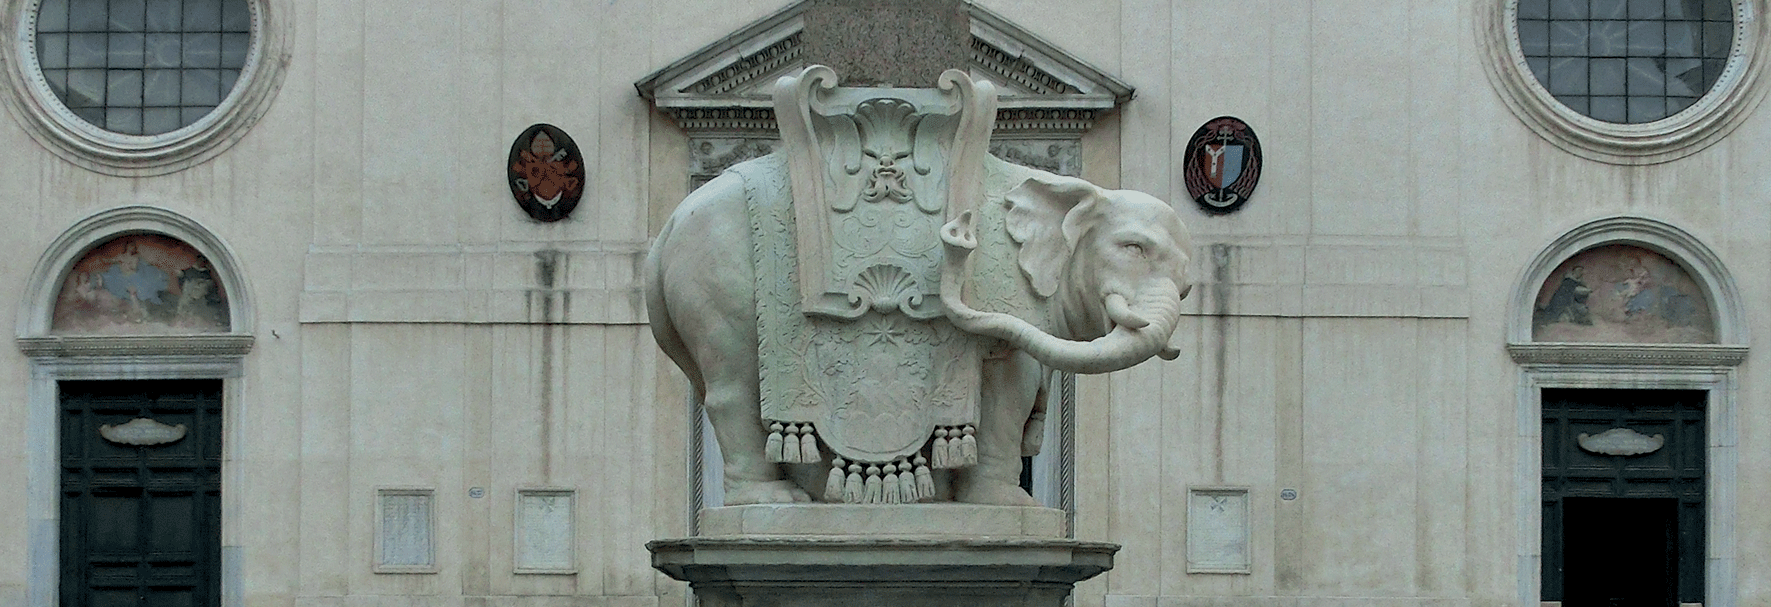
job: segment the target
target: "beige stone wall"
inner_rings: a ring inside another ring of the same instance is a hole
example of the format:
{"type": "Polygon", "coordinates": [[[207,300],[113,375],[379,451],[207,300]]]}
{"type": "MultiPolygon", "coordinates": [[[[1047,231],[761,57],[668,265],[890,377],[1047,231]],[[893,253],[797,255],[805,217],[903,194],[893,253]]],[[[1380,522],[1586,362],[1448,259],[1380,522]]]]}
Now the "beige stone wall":
{"type": "MultiPolygon", "coordinates": [[[[653,347],[638,299],[637,260],[686,187],[686,138],[634,93],[633,82],[779,7],[776,0],[601,3],[427,0],[414,3],[285,2],[293,33],[285,79],[269,111],[235,147],[208,163],[160,177],[116,178],[74,167],[43,149],[13,120],[0,121],[1,242],[0,283],[21,291],[44,247],[83,216],[129,204],[159,205],[199,221],[238,253],[258,319],[230,425],[240,459],[229,461],[224,545],[238,546],[247,605],[368,605],[397,594],[423,605],[502,604],[678,605],[686,588],[651,571],[644,541],[687,532],[686,417],[681,376],[653,347]],[[587,194],[569,221],[537,225],[514,208],[501,169],[512,138],[534,121],[567,130],[590,160],[587,194]],[[372,574],[373,494],[381,486],[434,487],[438,520],[437,574],[372,574]],[[577,490],[577,575],[512,574],[513,492],[543,485],[577,490]]],[[[1567,154],[1520,124],[1487,81],[1474,15],[1486,2],[1085,0],[1061,2],[979,2],[1138,88],[1137,98],[1084,139],[1085,177],[1172,200],[1196,233],[1198,275],[1190,317],[1174,338],[1184,357],[1079,381],[1078,537],[1123,543],[1115,570],[1078,590],[1080,606],[1515,604],[1523,575],[1520,461],[1531,456],[1518,413],[1522,376],[1504,349],[1511,292],[1534,255],[1566,230],[1599,216],[1635,213],[1693,233],[1734,272],[1755,335],[1771,333],[1758,304],[1771,298],[1771,113],[1761,109],[1724,141],[1678,162],[1641,167],[1607,165],[1567,154]],[[1186,198],[1177,166],[1187,137],[1209,117],[1241,116],[1261,135],[1267,168],[1254,200],[1232,217],[1205,217],[1186,198]],[[1189,485],[1250,488],[1252,573],[1187,574],[1185,517],[1189,485]]],[[[1771,511],[1752,507],[1771,485],[1771,420],[1759,405],[1771,396],[1753,356],[1736,373],[1739,511],[1728,544],[1711,543],[1712,556],[1737,564],[1735,605],[1771,601],[1771,511]]],[[[0,351],[0,486],[27,487],[31,473],[30,362],[13,348],[0,351]]],[[[31,580],[55,569],[33,561],[32,497],[0,492],[0,605],[24,605],[31,580]]]]}

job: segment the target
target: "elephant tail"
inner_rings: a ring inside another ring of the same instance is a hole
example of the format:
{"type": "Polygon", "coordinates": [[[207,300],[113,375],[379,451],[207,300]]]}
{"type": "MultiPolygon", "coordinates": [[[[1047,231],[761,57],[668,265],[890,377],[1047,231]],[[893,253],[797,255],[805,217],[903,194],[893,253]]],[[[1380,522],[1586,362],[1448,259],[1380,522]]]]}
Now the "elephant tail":
{"type": "Polygon", "coordinates": [[[677,220],[674,215],[664,225],[648,253],[643,270],[645,285],[645,302],[650,328],[655,339],[661,350],[681,368],[690,382],[689,396],[697,407],[705,400],[705,385],[700,369],[695,363],[671,319],[664,291],[662,258],[677,220]]]}

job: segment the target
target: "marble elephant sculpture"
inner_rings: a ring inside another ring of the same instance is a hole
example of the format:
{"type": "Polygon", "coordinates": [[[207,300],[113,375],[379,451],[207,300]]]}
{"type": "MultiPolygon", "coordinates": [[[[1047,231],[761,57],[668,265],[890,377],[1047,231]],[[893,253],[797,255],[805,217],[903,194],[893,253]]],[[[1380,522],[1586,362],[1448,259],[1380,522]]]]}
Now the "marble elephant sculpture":
{"type": "MultiPolygon", "coordinates": [[[[1126,368],[1158,355],[1171,360],[1177,354],[1166,345],[1178,322],[1180,301],[1186,296],[1190,236],[1170,205],[1143,193],[1102,189],[1084,181],[987,158],[983,202],[942,227],[945,246],[941,295],[947,320],[961,330],[1003,340],[1011,349],[983,360],[976,464],[938,480],[937,500],[1000,505],[1038,505],[1018,484],[1022,455],[1038,451],[1041,434],[1040,392],[1051,369],[1096,374],[1126,368]],[[967,272],[1016,272],[1013,312],[991,310],[987,300],[974,306],[967,272]]],[[[775,464],[763,457],[767,431],[759,414],[758,335],[751,232],[743,177],[730,170],[687,196],[661,231],[646,261],[646,294],[652,330],[660,346],[691,380],[691,396],[705,407],[722,452],[726,505],[802,502],[822,498],[826,466],[775,464]]]]}

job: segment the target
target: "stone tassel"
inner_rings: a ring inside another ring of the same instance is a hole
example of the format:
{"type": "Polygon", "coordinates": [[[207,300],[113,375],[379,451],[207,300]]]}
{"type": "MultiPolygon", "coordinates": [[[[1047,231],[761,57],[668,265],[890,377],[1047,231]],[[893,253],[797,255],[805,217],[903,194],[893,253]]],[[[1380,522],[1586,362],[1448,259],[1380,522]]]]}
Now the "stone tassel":
{"type": "Polygon", "coordinates": [[[770,433],[767,439],[765,447],[765,454],[768,460],[772,462],[783,462],[783,441],[782,432],[783,428],[781,424],[777,422],[770,425],[770,433]]]}
{"type": "Polygon", "coordinates": [[[864,485],[861,475],[862,467],[858,464],[849,464],[843,494],[843,501],[847,503],[861,503],[864,495],[864,485]]]}
{"type": "Polygon", "coordinates": [[[919,492],[910,462],[906,460],[898,464],[899,475],[898,473],[899,493],[903,503],[913,503],[919,501],[923,497],[919,492]]]}
{"type": "Polygon", "coordinates": [[[948,442],[946,438],[948,431],[944,428],[937,428],[934,432],[935,437],[931,447],[931,454],[933,461],[933,467],[938,468],[947,468],[948,442]]]}
{"type": "Polygon", "coordinates": [[[866,476],[863,503],[871,503],[873,504],[882,503],[882,484],[880,474],[880,468],[876,465],[868,465],[866,472],[866,476]]]}
{"type": "Polygon", "coordinates": [[[847,463],[840,457],[834,459],[833,466],[828,475],[823,495],[826,502],[841,502],[844,492],[844,470],[847,463]]]}
{"type": "Polygon", "coordinates": [[[882,492],[881,499],[882,503],[891,504],[902,503],[900,488],[896,464],[888,463],[884,468],[884,474],[882,484],[882,492]]]}
{"type": "Polygon", "coordinates": [[[781,461],[785,463],[801,463],[802,461],[800,453],[799,426],[794,424],[788,424],[783,434],[782,457],[781,461]]]}
{"type": "Polygon", "coordinates": [[[960,449],[961,453],[959,458],[962,466],[968,466],[975,465],[978,461],[976,444],[976,440],[974,436],[975,430],[972,426],[968,425],[963,429],[964,435],[960,442],[960,449]]]}
{"type": "Polygon", "coordinates": [[[923,456],[918,455],[915,460],[916,466],[914,474],[917,491],[920,500],[932,499],[935,495],[935,489],[933,484],[931,471],[927,465],[927,461],[923,456]]]}
{"type": "Polygon", "coordinates": [[[822,458],[813,431],[813,427],[809,424],[805,424],[801,426],[800,445],[800,454],[802,463],[811,464],[822,463],[822,458]]]}

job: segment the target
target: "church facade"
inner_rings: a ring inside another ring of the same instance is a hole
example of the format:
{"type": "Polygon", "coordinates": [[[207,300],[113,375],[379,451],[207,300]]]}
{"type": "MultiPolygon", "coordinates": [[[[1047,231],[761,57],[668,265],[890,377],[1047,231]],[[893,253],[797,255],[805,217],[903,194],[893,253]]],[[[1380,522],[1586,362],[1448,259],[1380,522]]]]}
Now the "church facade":
{"type": "MultiPolygon", "coordinates": [[[[357,3],[286,0],[6,0],[0,184],[14,348],[0,348],[0,475],[15,489],[0,495],[0,605],[641,606],[691,604],[689,589],[652,569],[646,542],[696,533],[696,509],[723,503],[716,443],[647,326],[641,261],[678,201],[731,166],[780,149],[769,90],[832,38],[807,12],[840,0],[357,3]]],[[[1771,447],[1771,391],[1754,338],[1771,332],[1771,140],[1765,0],[1232,1],[878,2],[886,13],[942,4],[964,26],[957,66],[1001,90],[990,153],[1011,162],[1168,200],[1193,232],[1192,289],[1171,345],[1182,354],[1109,374],[1051,377],[1043,452],[1027,461],[1022,484],[1043,504],[1066,511],[1074,538],[1121,544],[1113,570],[1077,586],[1076,606],[1511,606],[1625,599],[1658,605],[1754,605],[1771,601],[1771,447]]]]}

